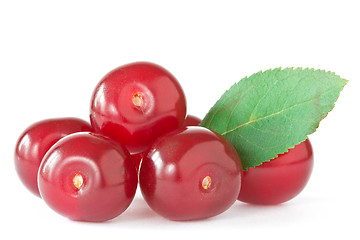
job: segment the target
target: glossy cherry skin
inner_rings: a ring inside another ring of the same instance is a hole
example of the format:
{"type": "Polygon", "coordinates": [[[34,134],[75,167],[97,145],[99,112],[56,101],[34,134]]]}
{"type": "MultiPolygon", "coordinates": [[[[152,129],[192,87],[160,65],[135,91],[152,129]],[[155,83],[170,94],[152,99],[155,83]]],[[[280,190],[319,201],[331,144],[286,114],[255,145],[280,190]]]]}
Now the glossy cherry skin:
{"type": "Polygon", "coordinates": [[[128,151],[108,138],[92,133],[76,133],[63,138],[57,142],[46,154],[39,170],[38,181],[40,193],[45,202],[54,210],[60,214],[73,220],[97,222],[109,220],[119,215],[127,209],[134,197],[137,186],[137,173],[128,151]]]}
{"type": "Polygon", "coordinates": [[[126,147],[132,153],[144,152],[156,138],[183,125],[186,114],[186,102],[184,93],[180,85],[173,75],[165,69],[155,64],[146,62],[135,62],[116,68],[105,76],[96,87],[92,95],[90,117],[92,125],[96,131],[101,133],[115,140],[126,147]]]}
{"type": "Polygon", "coordinates": [[[286,153],[280,155],[276,158],[257,167],[248,169],[248,171],[244,171],[243,176],[242,187],[239,195],[238,200],[248,203],[256,204],[269,205],[279,204],[290,200],[299,194],[304,189],[311,175],[314,160],[312,147],[310,142],[308,139],[297,145],[286,153]]]}
{"type": "MultiPolygon", "coordinates": [[[[201,119],[197,117],[192,115],[188,115],[185,119],[183,126],[198,126],[200,124],[201,120],[201,119]]],[[[139,172],[139,167],[141,163],[143,157],[145,153],[146,152],[142,152],[134,154],[131,155],[135,164],[136,167],[139,172]]]]}
{"type": "Polygon", "coordinates": [[[166,218],[179,221],[201,219],[211,217],[220,214],[229,208],[236,200],[240,190],[241,184],[241,165],[240,160],[233,146],[224,138],[220,135],[210,130],[200,127],[187,127],[170,133],[157,139],[144,157],[140,167],[139,181],[143,197],[151,208],[160,215],[166,218]]]}
{"type": "Polygon", "coordinates": [[[201,119],[195,116],[191,115],[187,115],[187,117],[185,119],[184,126],[197,126],[201,123],[201,119]]]}
{"type": "Polygon", "coordinates": [[[31,192],[40,197],[40,196],[37,184],[37,174],[41,161],[46,153],[52,145],[62,138],[72,133],[90,131],[92,130],[90,124],[83,120],[76,118],[56,118],[54,119],[48,119],[37,122],[28,127],[21,135],[16,143],[15,154],[14,158],[16,170],[22,182],[31,192]]]}

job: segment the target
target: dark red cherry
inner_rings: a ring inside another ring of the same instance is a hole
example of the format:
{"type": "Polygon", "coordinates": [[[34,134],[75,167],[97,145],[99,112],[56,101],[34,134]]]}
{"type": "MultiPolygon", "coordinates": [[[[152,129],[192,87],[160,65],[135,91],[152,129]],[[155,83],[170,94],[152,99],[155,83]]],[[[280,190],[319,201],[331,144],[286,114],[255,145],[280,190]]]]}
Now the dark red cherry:
{"type": "Polygon", "coordinates": [[[229,208],[236,200],[240,190],[241,182],[241,167],[240,160],[233,146],[222,136],[208,129],[200,127],[187,127],[172,132],[157,139],[144,157],[140,167],[140,171],[139,180],[142,194],[150,207],[156,212],[166,218],[173,220],[190,220],[206,218],[220,214],[229,208]]]}
{"type": "Polygon", "coordinates": [[[126,149],[111,140],[100,135],[89,133],[76,133],[63,138],[59,141],[48,151],[43,160],[39,169],[38,182],[40,193],[45,202],[54,210],[60,214],[73,220],[84,221],[91,221],[96,222],[109,220],[119,215],[127,209],[134,197],[137,186],[137,173],[129,153],[126,149]]]}
{"type": "Polygon", "coordinates": [[[313,150],[310,142],[308,139],[297,145],[286,153],[280,155],[276,158],[257,167],[248,169],[248,171],[244,171],[241,191],[238,198],[241,201],[256,204],[270,205],[282,203],[288,201],[298,195],[305,187],[310,177],[313,166],[313,150]]]}
{"type": "Polygon", "coordinates": [[[187,117],[185,119],[184,126],[198,126],[200,124],[201,120],[201,119],[195,116],[191,115],[187,115],[187,117]]]}
{"type": "Polygon", "coordinates": [[[37,174],[41,161],[45,154],[50,148],[55,143],[62,138],[72,133],[78,132],[91,131],[91,126],[86,121],[75,118],[57,118],[55,119],[49,119],[37,122],[27,128],[21,135],[16,144],[15,153],[15,164],[16,170],[22,182],[31,192],[40,197],[37,184],[37,174]]]}
{"type": "Polygon", "coordinates": [[[136,62],[116,68],[105,76],[96,87],[92,96],[91,105],[90,117],[92,125],[96,131],[110,137],[126,147],[132,153],[144,152],[156,138],[166,133],[176,129],[183,125],[186,113],[186,103],[184,93],[180,85],[173,75],[161,66],[146,62],[136,62]]]}

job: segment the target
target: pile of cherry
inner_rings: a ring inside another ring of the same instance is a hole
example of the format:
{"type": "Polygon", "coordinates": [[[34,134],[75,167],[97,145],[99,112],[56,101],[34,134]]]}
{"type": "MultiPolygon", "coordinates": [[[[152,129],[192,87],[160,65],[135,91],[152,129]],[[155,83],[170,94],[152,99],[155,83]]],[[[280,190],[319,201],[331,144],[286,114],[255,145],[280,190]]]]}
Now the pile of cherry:
{"type": "Polygon", "coordinates": [[[297,195],[304,187],[310,175],[313,162],[311,146],[309,139],[275,159],[260,166],[243,172],[240,159],[232,144],[222,136],[208,129],[198,126],[201,120],[191,115],[186,116],[186,102],[183,90],[173,75],[163,68],[152,63],[136,62],[119,67],[108,73],[96,86],[91,99],[90,122],[75,118],[46,119],[33,124],[24,131],[16,144],[15,157],[15,166],[21,180],[29,190],[40,197],[56,212],[73,220],[84,221],[105,221],[120,215],[129,207],[136,193],[138,182],[144,199],[153,210],[164,217],[173,220],[190,220],[212,217],[225,211],[238,199],[245,202],[260,204],[275,204],[287,201],[297,195]],[[301,166],[292,169],[290,162],[300,162],[301,166]]]}

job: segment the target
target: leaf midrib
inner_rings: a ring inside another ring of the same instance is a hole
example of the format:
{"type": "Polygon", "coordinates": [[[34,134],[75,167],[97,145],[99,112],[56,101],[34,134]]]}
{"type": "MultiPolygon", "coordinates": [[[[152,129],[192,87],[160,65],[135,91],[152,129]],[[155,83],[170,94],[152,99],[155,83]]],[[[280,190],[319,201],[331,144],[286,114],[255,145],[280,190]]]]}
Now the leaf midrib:
{"type": "Polygon", "coordinates": [[[283,112],[287,111],[291,109],[301,105],[304,104],[311,102],[319,98],[326,93],[331,91],[334,89],[330,89],[330,90],[323,93],[324,94],[319,95],[314,98],[301,103],[296,104],[287,108],[283,108],[283,109],[277,112],[273,113],[269,115],[264,116],[260,118],[252,120],[249,120],[249,121],[242,124],[230,130],[226,131],[223,133],[220,134],[224,136],[226,136],[225,135],[235,131],[240,128],[247,125],[251,124],[255,122],[260,121],[265,119],[282,113],[283,112]]]}

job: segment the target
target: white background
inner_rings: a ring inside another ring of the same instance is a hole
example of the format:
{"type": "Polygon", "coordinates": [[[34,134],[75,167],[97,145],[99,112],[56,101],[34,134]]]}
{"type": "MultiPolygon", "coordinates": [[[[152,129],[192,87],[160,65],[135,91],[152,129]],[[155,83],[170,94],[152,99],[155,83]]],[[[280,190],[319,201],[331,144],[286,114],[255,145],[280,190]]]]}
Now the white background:
{"type": "Polygon", "coordinates": [[[359,239],[360,189],[359,120],[358,116],[360,99],[360,46],[359,30],[360,16],[356,1],[200,1],[92,1],[14,1],[0,1],[0,142],[0,193],[0,239],[28,238],[33,239],[146,239],[153,237],[159,239],[181,239],[192,237],[199,239],[225,238],[246,239],[294,239],[338,237],[344,239],[359,239]],[[128,210],[116,219],[105,223],[90,223],[73,222],[57,214],[47,207],[44,202],[27,191],[18,179],[13,165],[13,153],[16,141],[23,130],[32,123],[46,118],[71,116],[88,119],[90,96],[96,84],[107,72],[120,65],[139,60],[152,61],[163,66],[175,75],[182,85],[187,96],[188,112],[202,118],[223,92],[240,79],[258,71],[278,67],[312,67],[332,71],[349,80],[334,109],[321,123],[318,131],[310,136],[315,154],[315,167],[308,186],[298,197],[287,203],[268,207],[254,206],[236,202],[226,213],[207,220],[191,222],[174,222],[163,219],[149,209],[139,193],[128,210]]]}

